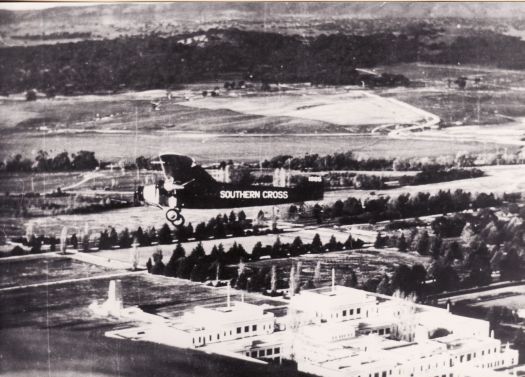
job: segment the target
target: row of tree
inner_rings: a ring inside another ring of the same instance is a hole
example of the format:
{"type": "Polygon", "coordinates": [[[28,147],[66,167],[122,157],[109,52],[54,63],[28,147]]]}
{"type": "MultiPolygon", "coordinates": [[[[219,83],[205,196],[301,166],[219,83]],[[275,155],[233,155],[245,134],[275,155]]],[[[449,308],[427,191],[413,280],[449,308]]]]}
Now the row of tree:
{"type": "Polygon", "coordinates": [[[99,162],[95,156],[95,152],[87,151],[80,151],[69,156],[68,152],[62,152],[51,157],[47,151],[39,150],[33,160],[18,154],[4,161],[0,162],[0,171],[13,172],[28,172],[33,171],[40,172],[61,171],[84,170],[91,170],[99,166],[99,162]]]}
{"type": "Polygon", "coordinates": [[[482,177],[485,173],[479,169],[456,169],[458,168],[447,169],[439,165],[428,165],[423,168],[422,171],[413,176],[401,176],[398,183],[402,186],[411,185],[432,184],[430,183],[446,182],[455,180],[468,179],[482,177]]]}
{"type": "Polygon", "coordinates": [[[320,222],[326,219],[339,219],[340,224],[348,224],[368,222],[373,223],[380,221],[392,220],[436,214],[462,211],[468,209],[473,209],[497,206],[501,205],[503,201],[492,194],[480,193],[476,195],[458,189],[453,192],[440,190],[437,194],[433,194],[420,192],[414,195],[403,194],[394,199],[387,197],[379,197],[372,199],[367,199],[363,202],[359,199],[351,197],[343,201],[338,199],[333,205],[321,206],[317,204],[310,211],[302,216],[312,217],[320,222]]]}
{"type": "MultiPolygon", "coordinates": [[[[260,241],[255,244],[249,255],[242,245],[234,243],[226,252],[222,244],[214,245],[210,253],[206,255],[201,242],[187,256],[182,244],[177,244],[168,263],[164,265],[162,251],[157,249],[147,263],[148,271],[154,274],[160,274],[198,281],[238,278],[241,274],[236,276],[227,270],[227,265],[240,265],[244,269],[244,263],[248,261],[256,261],[263,257],[278,258],[286,258],[299,256],[308,253],[320,253],[338,250],[362,248],[364,242],[359,239],[354,239],[350,234],[344,243],[340,243],[332,236],[326,244],[322,243],[320,236],[316,234],[311,243],[304,243],[298,235],[291,243],[282,243],[278,237],[273,245],[263,246],[260,241]]],[[[234,285],[239,287],[240,282],[236,281],[234,285]]]]}

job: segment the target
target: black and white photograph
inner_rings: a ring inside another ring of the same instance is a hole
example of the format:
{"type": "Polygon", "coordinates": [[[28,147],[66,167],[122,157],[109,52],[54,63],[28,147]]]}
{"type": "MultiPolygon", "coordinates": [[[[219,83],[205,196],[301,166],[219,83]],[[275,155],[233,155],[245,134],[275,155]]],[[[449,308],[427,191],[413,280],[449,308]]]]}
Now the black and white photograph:
{"type": "Polygon", "coordinates": [[[0,2],[0,375],[11,377],[486,377],[525,376],[525,2],[255,1],[79,2],[0,2]]]}

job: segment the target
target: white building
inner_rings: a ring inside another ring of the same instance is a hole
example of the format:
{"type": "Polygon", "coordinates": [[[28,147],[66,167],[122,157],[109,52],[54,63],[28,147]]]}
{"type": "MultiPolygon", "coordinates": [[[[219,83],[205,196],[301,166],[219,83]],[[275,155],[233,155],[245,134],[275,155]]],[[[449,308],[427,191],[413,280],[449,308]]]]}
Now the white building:
{"type": "MultiPolygon", "coordinates": [[[[518,365],[518,353],[489,335],[489,322],[455,315],[444,309],[421,305],[405,300],[334,285],[330,287],[304,291],[291,298],[287,313],[277,318],[268,307],[238,302],[215,308],[198,306],[178,319],[165,319],[153,320],[147,317],[150,324],[142,327],[110,332],[108,336],[116,336],[136,340],[146,340],[180,347],[195,348],[256,362],[265,361],[279,362],[283,359],[295,360],[300,371],[326,377],[388,377],[392,376],[413,377],[460,377],[501,376],[507,374],[495,371],[518,365]]],[[[137,310],[127,312],[140,316],[137,310]]]]}
{"type": "Polygon", "coordinates": [[[485,321],[454,315],[443,309],[420,305],[404,300],[370,293],[347,287],[336,286],[302,292],[291,300],[289,316],[296,316],[289,322],[292,326],[289,331],[295,333],[291,341],[289,357],[295,360],[300,371],[328,377],[351,376],[360,377],[415,376],[444,377],[479,375],[493,375],[491,370],[509,367],[518,364],[518,352],[502,345],[500,341],[489,336],[489,324],[485,321]],[[431,339],[436,333],[442,336],[431,339]]]}

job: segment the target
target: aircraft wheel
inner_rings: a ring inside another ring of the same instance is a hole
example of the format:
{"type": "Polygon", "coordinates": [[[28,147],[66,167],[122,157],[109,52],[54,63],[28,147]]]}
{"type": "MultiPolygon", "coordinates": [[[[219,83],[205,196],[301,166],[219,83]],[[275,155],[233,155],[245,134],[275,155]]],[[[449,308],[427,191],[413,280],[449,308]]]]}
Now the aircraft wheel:
{"type": "Polygon", "coordinates": [[[176,210],[172,209],[169,209],[166,213],[165,215],[167,220],[173,223],[175,221],[179,218],[179,214],[176,210]]]}
{"type": "Polygon", "coordinates": [[[184,225],[185,221],[185,219],[179,212],[178,218],[171,223],[175,226],[180,226],[184,225]]]}

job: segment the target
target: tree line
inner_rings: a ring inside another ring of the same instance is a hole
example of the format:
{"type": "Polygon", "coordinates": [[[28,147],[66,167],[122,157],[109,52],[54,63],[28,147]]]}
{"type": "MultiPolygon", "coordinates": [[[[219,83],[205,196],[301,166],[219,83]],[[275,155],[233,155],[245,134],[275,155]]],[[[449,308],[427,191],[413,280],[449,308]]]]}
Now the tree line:
{"type": "Polygon", "coordinates": [[[302,217],[313,218],[319,223],[327,219],[338,219],[340,224],[373,223],[380,221],[391,220],[462,211],[468,209],[475,209],[502,205],[503,200],[494,196],[494,194],[479,193],[475,195],[457,188],[454,192],[441,190],[435,194],[419,192],[415,195],[405,194],[400,195],[396,198],[385,197],[369,198],[364,201],[351,197],[343,201],[339,199],[331,205],[314,205],[311,211],[302,213],[302,217]]]}
{"type": "Polygon", "coordinates": [[[258,276],[263,270],[252,266],[248,269],[244,264],[250,261],[255,261],[266,257],[271,259],[296,257],[308,253],[324,253],[339,250],[348,250],[362,248],[364,243],[361,239],[355,239],[350,234],[344,243],[337,241],[333,235],[327,243],[323,244],[318,233],[315,235],[311,243],[304,243],[298,235],[291,243],[282,243],[278,236],[273,245],[264,245],[260,242],[256,243],[252,249],[251,253],[247,253],[243,246],[235,242],[226,252],[222,244],[214,245],[211,251],[207,256],[201,242],[187,255],[182,244],[177,244],[168,262],[164,264],[162,250],[157,249],[147,263],[148,271],[153,274],[159,274],[202,282],[209,280],[231,280],[232,286],[240,289],[261,290],[271,288],[262,282],[269,282],[269,270],[265,269],[264,277],[258,276]],[[238,268],[231,268],[231,265],[238,265],[238,268]]]}
{"type": "Polygon", "coordinates": [[[476,178],[484,176],[484,172],[482,170],[473,168],[471,169],[461,169],[455,168],[447,169],[439,165],[427,165],[419,172],[413,176],[403,176],[399,178],[399,184],[402,186],[427,184],[450,181],[456,180],[476,178]]]}
{"type": "Polygon", "coordinates": [[[82,150],[70,155],[65,151],[59,153],[51,157],[47,151],[39,150],[33,160],[23,156],[21,154],[17,154],[12,157],[0,162],[0,171],[13,172],[29,172],[33,171],[38,172],[69,171],[91,170],[99,166],[99,162],[95,156],[95,152],[82,150]]]}

